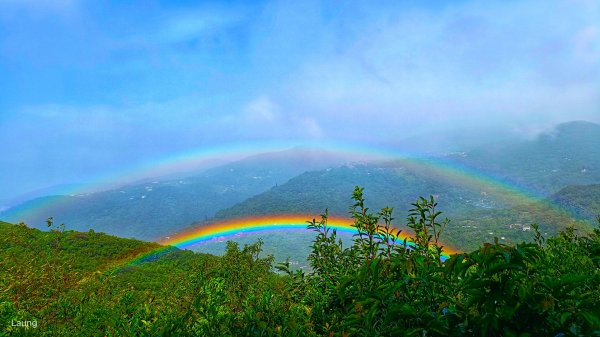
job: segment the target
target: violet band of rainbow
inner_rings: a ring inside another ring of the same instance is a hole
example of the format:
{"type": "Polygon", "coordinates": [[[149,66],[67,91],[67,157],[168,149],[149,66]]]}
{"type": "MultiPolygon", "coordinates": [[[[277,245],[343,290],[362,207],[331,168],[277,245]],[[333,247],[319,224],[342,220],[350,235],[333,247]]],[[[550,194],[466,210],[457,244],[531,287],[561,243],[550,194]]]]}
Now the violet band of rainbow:
{"type": "MultiPolygon", "coordinates": [[[[178,233],[158,242],[162,246],[149,252],[137,256],[108,270],[114,271],[159,259],[175,249],[189,249],[220,237],[230,238],[238,234],[251,233],[261,233],[275,230],[280,231],[302,231],[311,232],[307,220],[311,217],[304,215],[277,215],[273,216],[249,217],[235,219],[192,228],[184,232],[178,233]]],[[[353,221],[347,218],[329,217],[327,223],[329,229],[338,233],[353,235],[357,233],[356,228],[352,226],[353,221]]],[[[407,246],[414,247],[414,243],[410,239],[410,234],[403,232],[396,236],[396,244],[403,245],[405,240],[407,246]]],[[[461,252],[451,247],[445,246],[441,258],[446,261],[451,255],[461,252]]]]}
{"type": "MultiPolygon", "coordinates": [[[[250,217],[230,220],[196,227],[181,233],[176,234],[158,242],[161,244],[176,247],[182,249],[188,249],[219,238],[229,238],[242,234],[268,232],[271,231],[312,231],[308,227],[307,216],[297,215],[278,215],[274,216],[250,217]]],[[[358,233],[351,219],[340,218],[336,217],[329,217],[327,223],[327,227],[331,230],[341,233],[353,235],[358,233]]],[[[401,244],[406,240],[409,247],[414,245],[410,238],[410,234],[402,231],[396,236],[396,243],[401,244]]],[[[459,252],[451,247],[445,247],[443,256],[447,258],[450,254],[459,252]]]]}
{"type": "MultiPolygon", "coordinates": [[[[543,193],[534,189],[491,174],[448,158],[433,158],[414,153],[403,152],[398,150],[364,146],[355,144],[315,143],[297,144],[310,150],[327,151],[337,154],[352,155],[359,157],[388,161],[399,161],[400,166],[420,172],[425,175],[435,177],[440,180],[451,182],[457,186],[462,186],[491,193],[496,197],[506,201],[510,204],[537,203],[547,206],[549,211],[554,211],[569,216],[562,206],[545,198],[543,193]]],[[[278,144],[258,144],[229,144],[217,147],[192,149],[165,157],[155,159],[139,165],[110,172],[94,178],[92,183],[85,187],[57,192],[54,194],[76,196],[86,190],[103,190],[102,186],[109,186],[111,182],[130,182],[138,179],[159,176],[168,172],[181,172],[211,158],[228,158],[235,160],[256,154],[272,151],[282,151],[290,148],[291,144],[286,143],[278,144]]],[[[51,208],[59,203],[60,198],[45,198],[41,201],[31,203],[26,207],[19,210],[15,217],[20,220],[33,216],[44,219],[51,216],[60,216],[51,208]]]]}

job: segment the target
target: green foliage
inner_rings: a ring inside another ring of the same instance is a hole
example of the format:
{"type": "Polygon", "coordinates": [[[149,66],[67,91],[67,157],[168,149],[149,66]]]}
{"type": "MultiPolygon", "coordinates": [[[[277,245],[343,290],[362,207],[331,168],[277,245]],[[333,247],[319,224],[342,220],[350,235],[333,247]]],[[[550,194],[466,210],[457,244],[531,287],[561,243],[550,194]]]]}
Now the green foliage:
{"type": "Polygon", "coordinates": [[[156,240],[172,234],[194,223],[202,222],[214,216],[217,211],[234,205],[248,198],[261,193],[303,172],[322,169],[340,163],[342,159],[332,153],[320,153],[309,150],[292,149],[287,151],[261,154],[205,170],[194,172],[188,172],[189,177],[134,184],[111,190],[71,196],[61,195],[46,196],[27,201],[22,204],[0,212],[0,219],[17,222],[25,221],[35,228],[45,229],[45,221],[48,216],[54,215],[57,222],[64,223],[71,229],[86,231],[90,228],[117,236],[147,240],[156,240]],[[306,160],[307,156],[314,160],[306,160]]]}
{"type": "Polygon", "coordinates": [[[318,333],[322,335],[397,336],[583,336],[600,335],[600,313],[597,305],[600,293],[600,274],[598,254],[600,247],[599,230],[588,236],[576,236],[573,227],[546,241],[534,225],[536,243],[523,243],[512,246],[495,242],[486,244],[473,252],[453,255],[445,261],[441,259],[443,251],[439,239],[448,221],[437,222],[439,214],[434,200],[421,198],[414,204],[407,220],[407,227],[413,231],[413,246],[395,244],[388,234],[392,218],[390,209],[384,209],[375,216],[364,205],[362,189],[356,188],[353,195],[355,202],[351,212],[359,233],[352,246],[345,248],[335,240],[335,232],[328,232],[326,213],[320,223],[312,222],[309,226],[318,232],[311,257],[313,272],[309,274],[288,272],[290,290],[313,311],[312,320],[318,333]]]}
{"type": "MultiPolygon", "coordinates": [[[[452,225],[447,219],[442,221],[434,197],[419,198],[408,213],[403,231],[395,223],[392,209],[385,207],[375,214],[367,208],[362,189],[356,187],[352,194],[354,202],[349,209],[358,233],[345,245],[336,231],[327,225],[328,212],[306,224],[316,234],[310,249],[310,271],[292,270],[289,261],[277,265],[274,272],[272,255],[263,256],[263,241],[241,247],[230,241],[222,257],[164,248],[156,244],[116,238],[96,232],[81,233],[62,229],[43,232],[20,225],[0,224],[0,335],[155,336],[600,336],[600,229],[585,235],[572,226],[552,237],[543,236],[538,226],[533,226],[533,241],[529,243],[507,244],[494,241],[472,251],[448,256],[441,244],[452,225]],[[35,320],[40,324],[37,328],[12,327],[9,322],[35,320]],[[134,264],[126,262],[157,250],[163,253],[134,264]]],[[[52,219],[47,219],[51,229],[56,228],[52,219]]]]}
{"type": "Polygon", "coordinates": [[[568,210],[572,216],[580,218],[592,220],[600,214],[600,184],[593,184],[589,185],[583,185],[567,186],[550,197],[553,202],[568,210]]]}

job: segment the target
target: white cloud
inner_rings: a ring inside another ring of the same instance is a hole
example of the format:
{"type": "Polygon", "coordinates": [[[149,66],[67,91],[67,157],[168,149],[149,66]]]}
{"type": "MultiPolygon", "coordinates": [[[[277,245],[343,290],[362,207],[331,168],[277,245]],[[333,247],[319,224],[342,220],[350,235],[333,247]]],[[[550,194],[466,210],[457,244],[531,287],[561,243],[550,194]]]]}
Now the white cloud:
{"type": "Polygon", "coordinates": [[[577,59],[588,64],[597,65],[600,63],[600,25],[590,25],[583,28],[575,34],[574,39],[575,55],[577,59]]]}
{"type": "Polygon", "coordinates": [[[466,125],[511,126],[517,123],[536,122],[554,123],[574,119],[589,119],[597,121],[600,107],[598,80],[599,65],[597,27],[586,13],[559,0],[547,3],[544,16],[539,14],[539,3],[535,1],[520,2],[468,3],[449,7],[439,11],[412,10],[383,12],[380,16],[356,22],[358,33],[343,46],[307,56],[305,61],[286,81],[287,97],[291,101],[282,108],[291,108],[297,112],[318,115],[320,123],[336,123],[339,137],[365,126],[378,126],[380,137],[387,137],[400,132],[440,125],[444,128],[462,127],[466,125]],[[561,52],[547,52],[545,46],[554,46],[561,52]]]}
{"type": "Polygon", "coordinates": [[[311,116],[290,111],[283,110],[283,108],[269,96],[261,95],[250,101],[244,105],[239,115],[230,115],[225,118],[226,124],[232,125],[236,128],[245,130],[241,135],[250,139],[263,138],[271,138],[276,141],[279,140],[285,140],[289,141],[298,140],[316,139],[324,137],[324,133],[318,121],[318,116],[311,116]]]}
{"type": "Polygon", "coordinates": [[[280,119],[280,115],[279,108],[269,97],[265,96],[260,96],[253,100],[248,103],[243,109],[243,119],[246,121],[251,122],[255,124],[268,123],[272,123],[280,119]]]}
{"type": "Polygon", "coordinates": [[[294,119],[297,123],[296,124],[299,132],[305,136],[305,138],[316,139],[323,138],[324,132],[318,122],[315,118],[307,117],[298,117],[294,119]]]}

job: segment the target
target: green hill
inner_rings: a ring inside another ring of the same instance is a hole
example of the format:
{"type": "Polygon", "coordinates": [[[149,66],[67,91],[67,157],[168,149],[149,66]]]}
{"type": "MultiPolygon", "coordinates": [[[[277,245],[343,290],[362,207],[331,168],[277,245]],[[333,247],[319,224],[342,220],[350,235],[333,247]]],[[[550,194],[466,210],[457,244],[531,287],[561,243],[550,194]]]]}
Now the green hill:
{"type": "Polygon", "coordinates": [[[379,216],[365,209],[361,189],[354,189],[352,215],[361,234],[352,244],[339,244],[337,234],[328,230],[326,218],[310,225],[314,235],[310,249],[311,272],[291,271],[288,264],[278,265],[279,274],[273,273],[273,257],[262,257],[260,242],[242,248],[231,242],[224,256],[216,257],[98,233],[66,231],[49,223],[51,231],[45,232],[19,225],[0,223],[0,336],[377,336],[495,336],[499,335],[600,336],[600,313],[597,303],[600,293],[600,231],[581,237],[569,228],[558,236],[543,238],[534,228],[535,243],[510,245],[496,243],[486,244],[471,252],[448,256],[438,244],[445,226],[434,210],[434,200],[419,199],[406,226],[416,234],[411,239],[415,244],[410,250],[392,241],[393,233],[386,224],[391,214],[385,209],[379,216]]]}
{"type": "MultiPolygon", "coordinates": [[[[533,236],[530,230],[523,230],[523,226],[530,229],[531,223],[538,223],[542,232],[552,235],[570,225],[586,230],[591,228],[590,221],[574,219],[571,214],[550,202],[553,200],[540,200],[536,202],[526,198],[513,198],[511,193],[481,184],[477,185],[462,185],[460,181],[452,181],[443,175],[438,176],[424,164],[411,163],[407,166],[402,160],[383,164],[369,164],[346,166],[305,173],[292,179],[287,182],[217,213],[213,221],[250,216],[289,213],[307,214],[311,218],[323,212],[319,205],[328,205],[330,214],[342,216],[348,215],[349,196],[355,185],[365,186],[365,193],[369,201],[368,205],[373,211],[389,205],[394,208],[396,216],[395,224],[403,225],[411,203],[421,195],[434,195],[447,216],[453,220],[447,228],[446,243],[458,248],[468,250],[474,249],[483,242],[492,242],[495,237],[506,243],[532,240],[533,236]]],[[[201,251],[216,252],[224,247],[222,243],[197,248],[201,251]]],[[[299,243],[303,245],[307,242],[299,237],[299,243]]],[[[277,237],[268,239],[277,243],[277,237]]],[[[294,254],[295,259],[303,254],[294,254]]],[[[276,253],[277,257],[283,253],[276,253]]]]}
{"type": "Polygon", "coordinates": [[[600,125],[583,121],[575,121],[558,125],[553,130],[541,134],[532,140],[490,145],[472,150],[460,155],[449,155],[448,159],[459,162],[469,167],[488,173],[515,185],[539,191],[548,196],[569,185],[582,185],[600,183],[600,125]]]}
{"type": "Polygon", "coordinates": [[[556,193],[550,198],[553,202],[560,205],[571,212],[573,216],[594,221],[600,214],[600,184],[594,184],[590,185],[581,185],[567,186],[556,193]]]}
{"type": "Polygon", "coordinates": [[[322,205],[328,205],[331,214],[344,216],[348,214],[348,197],[356,185],[365,186],[370,201],[369,206],[373,209],[378,209],[388,205],[392,206],[400,213],[405,213],[411,203],[420,195],[435,195],[441,206],[455,214],[474,208],[498,208],[507,204],[501,193],[493,194],[494,191],[483,185],[473,186],[463,186],[455,182],[446,180],[444,176],[437,176],[428,170],[427,164],[418,164],[400,161],[372,164],[349,165],[318,171],[307,172],[291,179],[286,183],[278,186],[226,209],[217,212],[215,219],[223,219],[254,215],[286,213],[300,213],[319,214],[322,210],[322,205]]]}
{"type": "Polygon", "coordinates": [[[131,237],[147,240],[156,240],[168,235],[194,222],[211,217],[219,210],[233,205],[270,188],[306,171],[320,169],[343,162],[346,157],[322,151],[299,149],[256,155],[208,170],[199,175],[179,179],[150,181],[142,184],[136,184],[102,192],[69,196],[62,195],[37,198],[0,213],[0,219],[12,222],[25,222],[36,228],[43,228],[46,218],[54,217],[57,223],[64,223],[71,229],[86,231],[90,228],[123,237],[131,237]]]}

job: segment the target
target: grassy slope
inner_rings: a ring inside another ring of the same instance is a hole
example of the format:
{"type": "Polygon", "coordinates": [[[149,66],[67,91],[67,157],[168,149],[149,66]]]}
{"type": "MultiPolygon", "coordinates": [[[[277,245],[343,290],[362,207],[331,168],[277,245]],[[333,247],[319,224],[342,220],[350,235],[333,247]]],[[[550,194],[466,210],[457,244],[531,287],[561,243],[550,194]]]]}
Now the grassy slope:
{"type": "Polygon", "coordinates": [[[363,264],[360,253],[369,248],[364,241],[349,250],[339,251],[335,240],[330,242],[319,236],[315,243],[317,274],[292,273],[286,278],[272,273],[272,258],[259,258],[260,244],[240,248],[231,243],[223,258],[172,249],[156,258],[152,256],[137,264],[126,263],[136,257],[162,249],[158,244],[118,238],[95,232],[52,231],[46,232],[0,221],[0,336],[27,335],[66,336],[221,336],[226,335],[299,336],[346,335],[349,330],[355,335],[370,336],[383,325],[364,318],[381,316],[388,325],[383,335],[399,335],[409,324],[414,328],[410,335],[422,335],[419,329],[426,329],[436,336],[488,335],[490,324],[511,325],[515,332],[536,328],[538,335],[556,335],[568,330],[589,335],[593,331],[600,335],[597,304],[598,292],[598,236],[581,240],[566,232],[557,239],[549,239],[550,246],[546,250],[536,245],[507,246],[488,245],[467,255],[455,255],[445,268],[431,249],[424,260],[421,250],[407,251],[402,249],[390,256],[385,254],[372,263],[363,264]],[[13,321],[37,320],[39,325],[36,329],[13,328],[9,323],[13,321]],[[392,262],[393,269],[378,268],[392,262]],[[385,301],[385,307],[369,305],[385,301]],[[472,274],[463,274],[463,264],[472,274]],[[471,266],[463,261],[480,261],[471,266]],[[433,257],[436,264],[424,263],[433,257]],[[432,288],[439,278],[445,281],[432,288]],[[406,286],[399,291],[394,290],[397,285],[406,286]],[[488,307],[490,301],[499,304],[488,307]]]}
{"type": "Polygon", "coordinates": [[[12,330],[8,323],[12,320],[39,320],[39,328],[31,333],[47,332],[49,336],[66,332],[93,335],[101,332],[118,335],[132,327],[119,322],[129,321],[127,325],[141,324],[143,319],[156,319],[159,313],[167,315],[185,309],[191,304],[201,271],[209,270],[218,263],[216,257],[174,250],[155,262],[120,268],[137,256],[159,249],[158,244],[118,238],[99,233],[61,232],[44,232],[22,226],[0,222],[0,322],[0,334],[25,333],[25,330],[12,330]],[[152,301],[152,308],[144,306],[152,301]]]}

